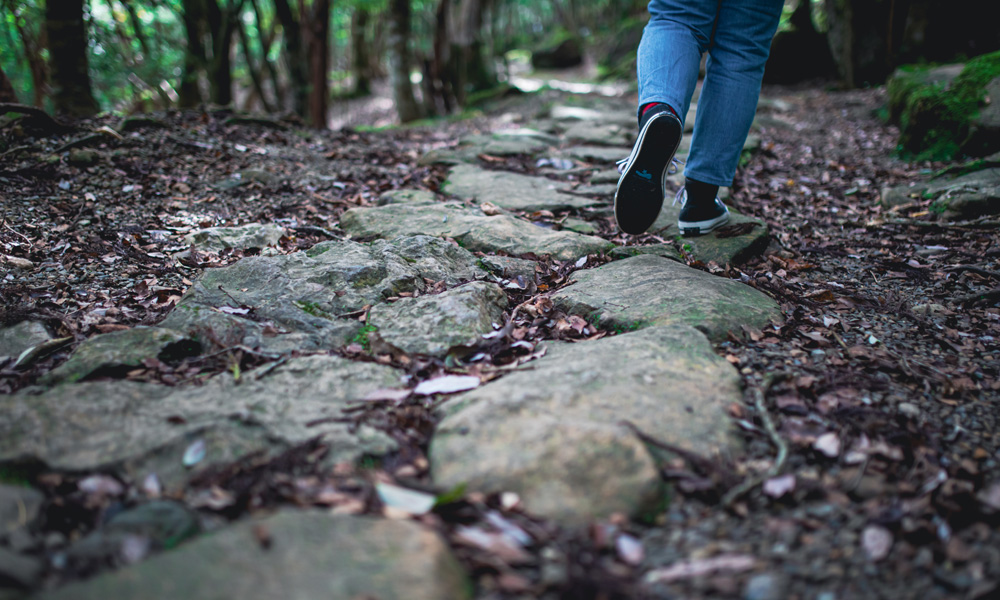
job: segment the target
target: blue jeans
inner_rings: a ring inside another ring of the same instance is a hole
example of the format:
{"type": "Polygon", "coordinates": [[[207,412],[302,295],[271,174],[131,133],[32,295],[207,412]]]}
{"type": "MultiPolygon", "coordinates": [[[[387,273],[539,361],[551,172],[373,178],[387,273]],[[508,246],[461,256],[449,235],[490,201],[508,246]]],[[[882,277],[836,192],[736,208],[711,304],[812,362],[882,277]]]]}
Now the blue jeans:
{"type": "Polygon", "coordinates": [[[755,114],[765,65],[783,6],[783,0],[652,0],[648,7],[651,18],[644,30],[637,57],[640,107],[653,101],[669,104],[683,120],[687,113],[698,78],[701,58],[704,52],[709,52],[706,74],[699,100],[692,141],[684,176],[706,183],[722,186],[731,186],[740,155],[755,114]]]}

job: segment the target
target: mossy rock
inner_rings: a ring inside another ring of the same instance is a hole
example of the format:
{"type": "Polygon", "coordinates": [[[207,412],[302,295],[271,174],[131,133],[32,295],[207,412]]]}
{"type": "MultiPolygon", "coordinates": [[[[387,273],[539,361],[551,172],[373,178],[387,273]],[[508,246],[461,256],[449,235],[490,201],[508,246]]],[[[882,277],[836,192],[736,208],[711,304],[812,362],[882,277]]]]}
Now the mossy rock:
{"type": "Polygon", "coordinates": [[[1000,150],[1000,118],[993,113],[998,110],[988,97],[1000,95],[1000,52],[995,52],[972,59],[964,65],[948,65],[941,67],[901,67],[893,76],[888,85],[888,107],[890,120],[899,125],[901,131],[899,149],[904,158],[916,160],[952,160],[964,156],[983,156],[1000,150]]]}

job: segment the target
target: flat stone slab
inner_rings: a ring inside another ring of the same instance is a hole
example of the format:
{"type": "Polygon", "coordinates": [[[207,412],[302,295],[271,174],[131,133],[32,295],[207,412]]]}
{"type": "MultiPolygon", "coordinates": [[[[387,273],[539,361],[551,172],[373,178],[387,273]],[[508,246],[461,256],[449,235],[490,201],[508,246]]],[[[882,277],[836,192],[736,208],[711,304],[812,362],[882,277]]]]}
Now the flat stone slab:
{"type": "Polygon", "coordinates": [[[0,328],[0,363],[7,358],[17,358],[23,351],[53,339],[43,323],[35,321],[23,321],[9,327],[0,328]]]}
{"type": "Polygon", "coordinates": [[[559,190],[570,189],[568,185],[550,179],[500,171],[492,171],[469,165],[458,165],[452,169],[447,181],[442,186],[443,192],[480,203],[487,202],[508,210],[530,212],[541,210],[557,211],[590,207],[605,202],[564,193],[559,190]]]}
{"type": "MultiPolygon", "coordinates": [[[[721,265],[729,264],[738,265],[764,252],[769,242],[769,229],[763,220],[744,215],[729,206],[730,222],[720,229],[701,236],[684,237],[678,240],[686,252],[694,259],[706,263],[713,261],[721,265]],[[730,232],[744,231],[738,235],[731,235],[730,232]]],[[[671,206],[672,198],[667,200],[658,218],[649,231],[662,231],[663,236],[675,236],[680,234],[677,228],[677,221],[680,211],[680,205],[671,206]]]]}
{"type": "Polygon", "coordinates": [[[188,234],[183,239],[184,244],[191,245],[203,250],[220,250],[232,248],[240,249],[261,248],[277,245],[281,237],[287,234],[283,228],[273,224],[262,224],[257,223],[234,227],[215,227],[198,230],[188,234]]]}
{"type": "Polygon", "coordinates": [[[335,356],[318,355],[292,359],[261,376],[254,372],[243,373],[237,382],[230,373],[219,374],[200,387],[180,388],[126,381],[100,381],[61,385],[36,395],[27,390],[0,399],[0,463],[38,459],[53,468],[75,471],[113,470],[137,479],[154,471],[167,486],[181,482],[206,464],[232,460],[256,450],[277,451],[320,435],[330,445],[330,462],[355,460],[364,454],[380,455],[396,447],[387,435],[367,427],[352,432],[347,424],[329,421],[331,417],[342,417],[341,408],[375,390],[402,385],[401,373],[383,365],[355,362],[335,356]],[[195,468],[184,467],[185,450],[200,439],[204,443],[205,455],[195,468]],[[328,421],[309,425],[324,418],[328,421]]]}
{"type": "Polygon", "coordinates": [[[501,322],[508,303],[505,292],[496,284],[479,281],[466,284],[439,294],[423,296],[416,298],[402,298],[391,304],[377,305],[370,310],[367,323],[378,329],[378,334],[383,340],[408,353],[442,356],[461,351],[464,347],[472,347],[482,340],[481,336],[494,330],[493,324],[501,322]]]}
{"type": "MultiPolygon", "coordinates": [[[[161,324],[203,341],[210,341],[213,337],[231,345],[240,344],[275,352],[328,349],[343,346],[359,332],[361,326],[357,319],[343,317],[402,292],[423,291],[427,286],[425,279],[444,281],[449,287],[487,275],[470,252],[435,237],[417,235],[388,241],[378,240],[368,245],[346,240],[320,243],[307,251],[281,256],[245,258],[229,266],[205,271],[161,324]]],[[[411,205],[404,203],[373,210],[391,210],[411,205]]]]}
{"type": "Polygon", "coordinates": [[[739,332],[743,326],[758,330],[781,316],[781,310],[775,301],[766,295],[739,282],[712,275],[661,256],[642,255],[610,263],[594,269],[577,271],[570,278],[574,284],[563,289],[552,297],[554,304],[569,313],[579,315],[604,327],[632,330],[659,324],[687,324],[700,330],[713,342],[722,342],[730,331],[739,332]]]}
{"type": "Polygon", "coordinates": [[[136,327],[132,329],[111,332],[95,336],[84,341],[74,352],[69,360],[42,377],[40,383],[47,385],[65,381],[75,382],[92,375],[118,373],[140,367],[145,359],[154,358],[168,362],[170,357],[197,356],[201,350],[201,344],[172,329],[154,327],[136,327]]]}
{"type": "Polygon", "coordinates": [[[103,600],[111,598],[142,598],[146,600],[214,600],[219,598],[311,600],[319,598],[344,599],[377,598],[381,600],[431,600],[468,598],[471,589],[460,566],[441,537],[415,522],[331,515],[315,510],[288,511],[260,520],[248,520],[204,536],[134,566],[115,571],[41,595],[46,600],[103,600]],[[272,543],[263,548],[255,531],[267,532],[272,543]]]}
{"type": "Polygon", "coordinates": [[[591,144],[609,146],[631,146],[637,133],[637,126],[634,121],[626,125],[612,122],[589,120],[582,120],[571,123],[564,133],[566,139],[591,144]]]}
{"type": "Polygon", "coordinates": [[[619,147],[585,146],[577,146],[566,149],[562,152],[570,157],[593,163],[598,163],[613,164],[629,155],[631,148],[619,147]]]}
{"type": "Polygon", "coordinates": [[[610,242],[598,237],[542,228],[522,219],[503,214],[488,216],[478,209],[466,207],[460,203],[427,203],[412,202],[381,207],[350,209],[341,216],[340,227],[353,235],[361,237],[390,237],[419,234],[451,238],[468,250],[486,252],[502,252],[512,255],[534,254],[551,256],[560,260],[573,260],[589,254],[598,253],[611,247],[610,242]]]}
{"type": "Polygon", "coordinates": [[[465,483],[470,490],[493,491],[513,490],[520,495],[528,511],[577,525],[618,512],[639,516],[657,503],[663,491],[660,478],[650,453],[620,421],[631,420],[646,433],[690,451],[711,455],[729,450],[731,424],[725,415],[726,405],[741,398],[739,378],[733,366],[715,354],[703,335],[687,326],[660,326],[591,342],[547,345],[547,354],[522,371],[517,371],[444,404],[446,415],[431,443],[430,456],[434,481],[445,488],[465,483]]]}
{"type": "MultiPolygon", "coordinates": [[[[939,213],[946,219],[966,219],[989,215],[1000,214],[1000,168],[994,166],[952,178],[944,177],[917,183],[911,186],[903,186],[882,190],[882,204],[888,206],[894,206],[922,200],[933,200],[930,206],[932,211],[939,213]]],[[[997,160],[1000,156],[995,155],[990,159],[997,160]]]]}

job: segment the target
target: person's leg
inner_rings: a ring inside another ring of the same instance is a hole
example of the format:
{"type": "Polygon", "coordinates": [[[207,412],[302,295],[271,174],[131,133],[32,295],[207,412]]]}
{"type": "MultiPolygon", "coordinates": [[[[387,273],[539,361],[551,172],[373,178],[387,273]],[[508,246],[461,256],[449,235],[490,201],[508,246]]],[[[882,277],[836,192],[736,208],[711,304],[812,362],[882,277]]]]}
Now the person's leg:
{"type": "Polygon", "coordinates": [[[640,234],[654,223],[662,208],[665,182],[683,133],[683,120],[697,81],[700,58],[710,39],[717,0],[654,0],[649,3],[650,20],[644,31],[638,52],[638,64],[640,95],[638,136],[629,157],[623,161],[614,201],[614,213],[617,224],[624,233],[640,234]]]}
{"type": "Polygon", "coordinates": [[[637,53],[637,63],[639,94],[639,108],[651,103],[663,103],[669,105],[677,114],[682,121],[685,117],[698,79],[701,57],[708,49],[719,0],[652,0],[649,5],[650,20],[645,28],[637,53]]]}
{"type": "Polygon", "coordinates": [[[773,36],[777,28],[784,0],[721,0],[719,14],[710,48],[706,75],[700,95],[692,142],[685,169],[685,177],[716,186],[731,186],[740,155],[755,114],[765,65],[773,36]]]}

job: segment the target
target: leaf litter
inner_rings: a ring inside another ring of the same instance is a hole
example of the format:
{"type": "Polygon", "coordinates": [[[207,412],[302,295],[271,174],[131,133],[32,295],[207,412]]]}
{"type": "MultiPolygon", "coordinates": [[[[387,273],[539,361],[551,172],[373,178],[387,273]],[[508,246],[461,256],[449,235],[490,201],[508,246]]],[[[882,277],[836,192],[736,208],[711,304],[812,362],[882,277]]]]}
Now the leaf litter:
{"type": "MultiPolygon", "coordinates": [[[[352,464],[321,468],[326,448],[316,439],[272,456],[254,454],[224,465],[204,465],[179,498],[208,521],[237,519],[281,505],[318,506],[349,514],[388,515],[395,508],[445,534],[484,598],[706,597],[738,594],[740,583],[754,573],[789,575],[792,594],[861,598],[913,594],[985,598],[998,589],[1000,561],[987,550],[1000,544],[995,527],[1000,510],[997,402],[1000,313],[993,292],[1000,267],[994,227],[937,223],[927,215],[927,201],[889,209],[878,207],[881,187],[911,180],[939,165],[907,165],[890,159],[897,133],[870,117],[885,95],[879,90],[833,93],[775,88],[768,93],[785,95],[796,129],[764,128],[762,150],[737,176],[732,203],[768,222],[774,242],[764,255],[741,265],[691,265],[757,287],[783,304],[784,323],[733,337],[716,350],[739,370],[748,390],[762,389],[766,373],[790,373],[765,389],[762,415],[751,395],[730,410],[746,442],[746,455],[719,462],[681,453],[661,470],[679,493],[647,526],[612,518],[579,532],[525,514],[512,491],[489,495],[430,489],[426,449],[436,421],[433,405],[415,391],[421,385],[487,381],[544,353],[544,340],[579,342],[615,334],[554,308],[549,298],[576,269],[597,267],[611,259],[601,254],[564,262],[536,256],[536,277],[505,282],[512,308],[497,330],[462,358],[444,360],[347,348],[347,358],[391,364],[408,373],[412,387],[359,397],[342,419],[388,431],[401,448],[366,470],[352,464]],[[723,510],[719,499],[746,481],[761,481],[723,510]],[[380,498],[379,489],[410,490],[421,503],[380,498]],[[779,465],[774,436],[787,446],[787,460],[779,465]]],[[[187,251],[182,235],[209,226],[275,221],[288,229],[275,250],[287,254],[337,236],[337,218],[346,208],[374,205],[380,192],[405,187],[439,191],[444,169],[414,162],[424,148],[439,144],[432,129],[415,129],[378,134],[345,131],[298,138],[281,129],[223,126],[215,114],[166,116],[167,128],[101,141],[99,164],[86,169],[22,154],[0,173],[3,195],[25,200],[6,204],[0,234],[6,264],[36,266],[0,283],[4,324],[31,318],[45,322],[61,341],[20,364],[0,364],[0,390],[18,391],[64,360],[77,343],[99,333],[159,322],[203,269],[232,264],[257,250],[187,251]],[[294,175],[318,159],[330,177],[304,183],[294,175]],[[275,178],[230,176],[247,168],[269,171],[275,178]]],[[[93,474],[55,473],[42,470],[27,475],[46,495],[46,531],[68,539],[97,529],[120,505],[148,501],[165,493],[154,474],[139,482],[93,474]]],[[[147,363],[128,374],[134,380],[188,385],[220,371],[265,372],[276,358],[220,342],[197,356],[147,363]]],[[[621,245],[674,244],[669,230],[625,237],[599,210],[578,211],[604,237],[621,245]]],[[[484,167],[541,175],[533,157],[482,157],[484,167]]],[[[557,230],[570,212],[541,211],[523,216],[557,230]]],[[[135,539],[122,549],[127,562],[150,552],[135,539]]],[[[491,124],[485,119],[449,125],[451,134],[491,124]]],[[[56,569],[47,574],[52,585],[81,575],[56,569]]],[[[577,184],[579,171],[544,173],[577,184]]],[[[234,305],[220,310],[251,313],[252,307],[234,305]]],[[[41,147],[57,147],[59,139],[39,139],[41,147]]],[[[745,228],[731,227],[721,235],[743,235],[745,228]]]]}

